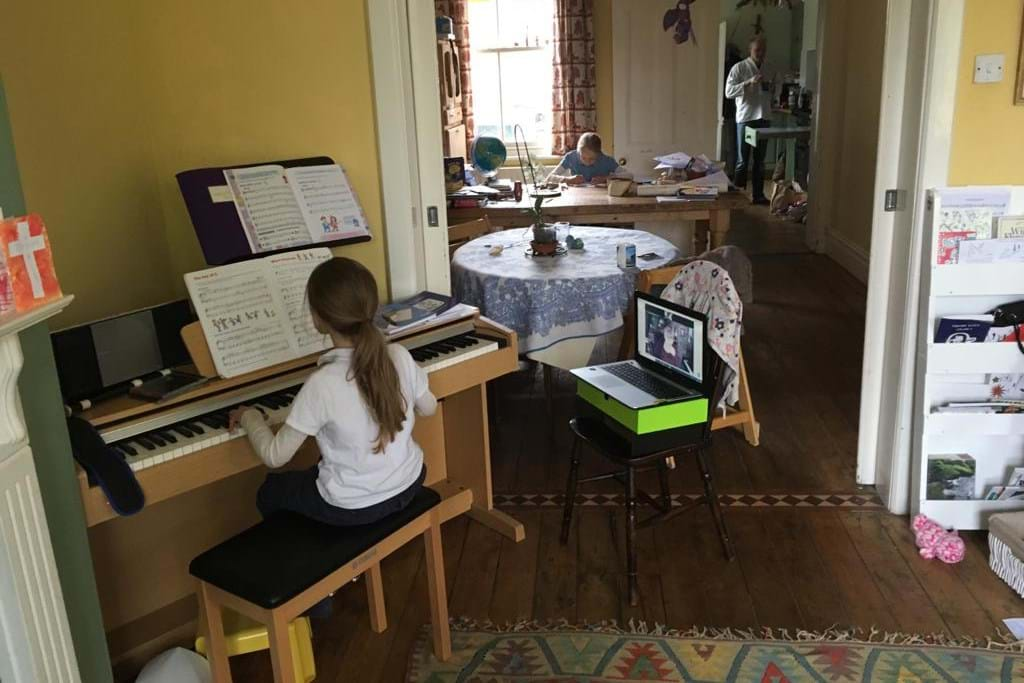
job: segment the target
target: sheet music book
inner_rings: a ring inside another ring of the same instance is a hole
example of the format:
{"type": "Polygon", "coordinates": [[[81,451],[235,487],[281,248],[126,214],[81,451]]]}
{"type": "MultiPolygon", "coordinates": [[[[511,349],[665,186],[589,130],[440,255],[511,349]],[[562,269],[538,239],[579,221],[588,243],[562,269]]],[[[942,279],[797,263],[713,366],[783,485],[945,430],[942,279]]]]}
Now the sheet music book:
{"type": "Polygon", "coordinates": [[[342,169],[336,164],[285,168],[281,165],[271,164],[224,170],[223,174],[232,197],[252,253],[257,254],[298,246],[369,236],[367,221],[342,169]]]}
{"type": "Polygon", "coordinates": [[[329,248],[322,247],[273,255],[259,259],[185,274],[185,283],[208,343],[218,375],[227,378],[258,370],[330,348],[330,337],[316,333],[305,299],[305,290],[310,274],[317,265],[333,257],[329,248]]]}

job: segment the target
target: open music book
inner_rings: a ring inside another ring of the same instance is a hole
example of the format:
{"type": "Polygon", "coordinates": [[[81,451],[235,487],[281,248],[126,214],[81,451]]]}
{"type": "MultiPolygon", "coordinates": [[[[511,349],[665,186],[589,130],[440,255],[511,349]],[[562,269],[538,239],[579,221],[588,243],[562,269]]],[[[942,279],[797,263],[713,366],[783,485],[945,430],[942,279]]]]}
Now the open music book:
{"type": "Polygon", "coordinates": [[[224,175],[251,250],[254,254],[369,235],[367,221],[342,169],[336,164],[285,168],[279,165],[267,165],[223,170],[224,175]]]}
{"type": "Polygon", "coordinates": [[[330,348],[330,337],[316,332],[305,298],[305,287],[315,266],[333,257],[329,248],[322,247],[269,256],[259,259],[185,274],[185,282],[208,344],[218,375],[227,378],[258,370],[330,348]]]}

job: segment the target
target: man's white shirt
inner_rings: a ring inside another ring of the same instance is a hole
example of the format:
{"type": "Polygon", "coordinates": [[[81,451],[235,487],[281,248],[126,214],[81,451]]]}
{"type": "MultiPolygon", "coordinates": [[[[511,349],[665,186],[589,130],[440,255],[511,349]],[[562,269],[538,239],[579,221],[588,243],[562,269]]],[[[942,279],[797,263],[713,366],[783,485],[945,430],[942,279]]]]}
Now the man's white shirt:
{"type": "Polygon", "coordinates": [[[734,65],[730,71],[726,83],[725,94],[727,98],[736,100],[736,122],[741,123],[762,119],[771,119],[773,94],[770,90],[766,92],[762,88],[762,84],[774,81],[774,75],[769,64],[765,63],[759,68],[750,56],[742,61],[734,65]],[[763,83],[752,83],[752,79],[759,73],[763,76],[763,83]]]}

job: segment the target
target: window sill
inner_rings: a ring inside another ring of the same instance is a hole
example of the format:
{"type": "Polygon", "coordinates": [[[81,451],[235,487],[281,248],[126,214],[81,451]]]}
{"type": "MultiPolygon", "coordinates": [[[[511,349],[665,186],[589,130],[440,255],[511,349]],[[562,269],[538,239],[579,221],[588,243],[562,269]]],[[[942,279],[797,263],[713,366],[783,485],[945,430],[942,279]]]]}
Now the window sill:
{"type": "MultiPolygon", "coordinates": [[[[531,157],[534,163],[546,166],[557,166],[561,162],[561,157],[546,155],[538,155],[531,151],[531,157]]],[[[519,160],[513,152],[502,165],[503,168],[519,168],[519,160]]]]}

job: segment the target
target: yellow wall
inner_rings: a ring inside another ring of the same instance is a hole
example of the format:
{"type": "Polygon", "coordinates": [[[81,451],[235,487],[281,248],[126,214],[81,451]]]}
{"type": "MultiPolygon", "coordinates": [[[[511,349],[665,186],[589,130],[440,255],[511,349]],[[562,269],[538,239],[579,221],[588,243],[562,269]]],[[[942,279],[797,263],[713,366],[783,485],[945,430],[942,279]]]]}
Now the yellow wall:
{"type": "Polygon", "coordinates": [[[173,174],[189,168],[324,154],[344,165],[375,233],[374,241],[339,250],[366,263],[386,289],[385,249],[365,8],[364,2],[239,0],[177,0],[172,3],[141,3],[130,0],[96,0],[88,4],[62,0],[8,3],[4,25],[19,27],[0,42],[0,70],[7,86],[14,138],[27,207],[43,215],[49,227],[63,289],[79,297],[61,323],[71,324],[185,295],[181,275],[204,264],[173,174]]]}
{"type": "Polygon", "coordinates": [[[949,178],[950,184],[1024,184],[1024,105],[1015,106],[1013,97],[1021,40],[1024,2],[1020,0],[966,0],[955,110],[949,178]],[[995,84],[973,84],[974,59],[977,54],[1002,53],[1006,55],[1006,72],[1002,82],[995,84]]]}
{"type": "Polygon", "coordinates": [[[593,27],[595,38],[595,51],[597,114],[597,131],[602,138],[604,150],[608,153],[614,153],[613,61],[612,20],[611,0],[594,0],[593,11],[593,27]]]}

